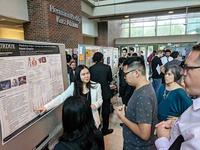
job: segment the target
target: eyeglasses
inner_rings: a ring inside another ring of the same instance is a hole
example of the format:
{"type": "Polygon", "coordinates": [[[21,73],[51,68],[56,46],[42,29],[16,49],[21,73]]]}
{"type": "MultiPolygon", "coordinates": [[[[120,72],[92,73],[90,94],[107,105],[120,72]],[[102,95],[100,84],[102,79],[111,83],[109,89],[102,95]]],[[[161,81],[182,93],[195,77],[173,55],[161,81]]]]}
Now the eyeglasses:
{"type": "Polygon", "coordinates": [[[188,72],[190,70],[196,69],[200,68],[200,66],[189,66],[186,64],[185,63],[182,67],[184,72],[188,72]]]}
{"type": "Polygon", "coordinates": [[[136,70],[137,69],[134,69],[127,72],[124,72],[124,77],[129,73],[136,70]]]}

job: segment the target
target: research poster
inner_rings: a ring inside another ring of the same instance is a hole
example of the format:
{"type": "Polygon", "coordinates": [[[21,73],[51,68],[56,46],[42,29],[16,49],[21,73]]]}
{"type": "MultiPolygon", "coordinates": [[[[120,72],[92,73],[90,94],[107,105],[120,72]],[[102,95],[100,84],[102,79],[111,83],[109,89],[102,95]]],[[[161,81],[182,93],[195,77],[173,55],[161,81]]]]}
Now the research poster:
{"type": "Polygon", "coordinates": [[[99,46],[85,45],[81,45],[83,44],[79,45],[78,49],[79,63],[80,64],[84,64],[89,67],[93,65],[93,61],[92,58],[95,52],[96,52],[100,51],[100,47],[99,46]]]}
{"type": "Polygon", "coordinates": [[[90,67],[91,66],[95,63],[93,61],[92,58],[94,54],[95,53],[99,51],[99,47],[95,46],[86,46],[86,66],[90,67]]]}
{"type": "Polygon", "coordinates": [[[113,68],[112,64],[113,65],[112,63],[113,59],[112,61],[113,57],[112,59],[113,55],[112,57],[113,49],[113,47],[102,47],[102,52],[104,56],[104,63],[110,65],[112,69],[113,68]]]}
{"type": "Polygon", "coordinates": [[[113,48],[113,55],[112,53],[113,59],[113,67],[118,67],[118,65],[119,53],[118,48],[113,48]]]}
{"type": "Polygon", "coordinates": [[[17,43],[12,43],[0,42],[0,116],[2,136],[2,142],[3,144],[24,130],[28,126],[40,115],[33,110],[37,109],[50,101],[55,97],[64,91],[61,63],[61,56],[59,52],[59,47],[55,45],[40,45],[17,43]]]}
{"type": "Polygon", "coordinates": [[[112,69],[118,67],[117,64],[118,66],[118,54],[119,56],[118,52],[118,48],[110,47],[105,47],[89,45],[81,45],[83,44],[79,45],[78,50],[79,60],[79,64],[84,64],[89,67],[93,65],[94,64],[92,58],[94,54],[94,53],[99,52],[101,52],[103,54],[104,58],[104,64],[106,64],[110,65],[112,69]]]}

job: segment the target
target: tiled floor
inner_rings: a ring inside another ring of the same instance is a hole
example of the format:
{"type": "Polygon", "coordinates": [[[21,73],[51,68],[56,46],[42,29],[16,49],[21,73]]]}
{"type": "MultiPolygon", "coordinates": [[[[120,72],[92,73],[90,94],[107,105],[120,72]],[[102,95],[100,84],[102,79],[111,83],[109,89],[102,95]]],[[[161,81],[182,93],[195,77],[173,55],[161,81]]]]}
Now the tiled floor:
{"type": "MultiPolygon", "coordinates": [[[[122,150],[123,148],[123,142],[122,131],[122,127],[118,124],[120,124],[120,121],[115,113],[115,112],[110,115],[110,128],[114,129],[114,132],[113,133],[108,135],[104,137],[105,146],[105,150],[122,150]]],[[[113,101],[111,102],[121,101],[115,98],[111,100],[113,101]]]]}
{"type": "Polygon", "coordinates": [[[117,114],[113,114],[110,121],[110,128],[114,129],[114,132],[113,133],[108,135],[104,137],[105,146],[105,150],[122,150],[123,146],[122,128],[119,124],[120,123],[116,115],[117,114]]]}

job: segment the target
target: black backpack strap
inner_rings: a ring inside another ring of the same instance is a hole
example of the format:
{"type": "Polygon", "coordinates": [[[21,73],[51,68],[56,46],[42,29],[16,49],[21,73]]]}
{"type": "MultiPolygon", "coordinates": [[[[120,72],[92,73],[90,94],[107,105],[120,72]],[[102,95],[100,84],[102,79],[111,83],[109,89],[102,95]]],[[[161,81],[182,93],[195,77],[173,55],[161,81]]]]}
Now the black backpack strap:
{"type": "Polygon", "coordinates": [[[182,135],[179,135],[170,147],[169,150],[180,150],[181,145],[184,141],[184,139],[182,135]]]}

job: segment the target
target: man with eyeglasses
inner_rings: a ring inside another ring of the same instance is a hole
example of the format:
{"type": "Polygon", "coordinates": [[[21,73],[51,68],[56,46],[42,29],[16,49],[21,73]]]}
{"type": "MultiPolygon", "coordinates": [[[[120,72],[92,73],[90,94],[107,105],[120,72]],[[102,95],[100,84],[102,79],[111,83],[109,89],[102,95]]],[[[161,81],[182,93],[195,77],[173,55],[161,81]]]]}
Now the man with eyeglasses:
{"type": "Polygon", "coordinates": [[[127,108],[126,115],[123,114],[124,110],[120,108],[116,108],[117,115],[124,124],[123,127],[124,146],[124,150],[152,150],[156,149],[154,143],[156,138],[153,133],[154,133],[154,127],[157,122],[157,111],[156,96],[153,88],[149,81],[147,80],[146,75],[145,65],[144,62],[141,57],[130,57],[125,60],[123,64],[124,66],[124,73],[125,79],[128,84],[133,87],[135,87],[135,90],[130,99],[128,103],[127,108]]]}
{"type": "Polygon", "coordinates": [[[200,76],[199,78],[200,72],[200,44],[198,44],[193,47],[191,52],[187,58],[183,67],[183,73],[186,91],[192,96],[196,96],[199,97],[193,100],[193,105],[188,108],[181,116],[181,117],[174,122],[174,121],[170,120],[162,122],[157,125],[156,124],[157,130],[157,134],[158,138],[155,143],[158,150],[166,150],[170,149],[170,150],[174,149],[179,150],[177,149],[186,150],[196,150],[200,149],[200,76]]]}

